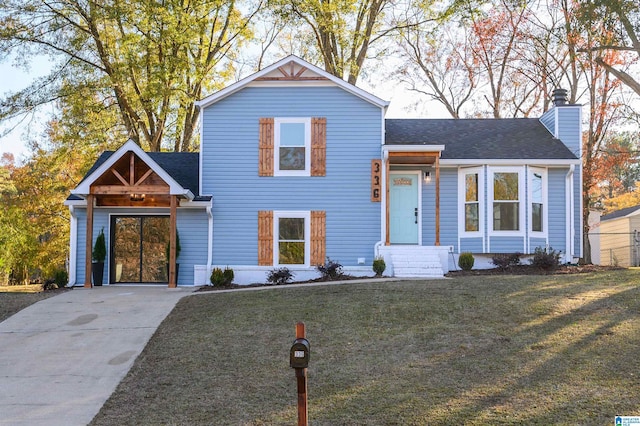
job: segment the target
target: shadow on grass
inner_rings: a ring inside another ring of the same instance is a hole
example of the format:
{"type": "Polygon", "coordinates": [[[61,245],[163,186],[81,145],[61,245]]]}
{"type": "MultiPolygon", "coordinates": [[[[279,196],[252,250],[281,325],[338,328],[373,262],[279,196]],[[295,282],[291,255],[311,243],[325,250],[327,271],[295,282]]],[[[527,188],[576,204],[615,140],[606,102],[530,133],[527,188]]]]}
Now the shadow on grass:
{"type": "Polygon", "coordinates": [[[92,424],[295,424],[296,389],[293,371],[288,366],[288,354],[296,321],[305,321],[311,346],[311,362],[309,370],[309,419],[315,425],[469,424],[608,424],[615,414],[634,414],[639,408],[629,389],[637,389],[640,297],[633,272],[619,271],[576,276],[508,277],[471,277],[429,281],[377,283],[198,295],[183,299],[161,326],[126,377],[92,424]]]}

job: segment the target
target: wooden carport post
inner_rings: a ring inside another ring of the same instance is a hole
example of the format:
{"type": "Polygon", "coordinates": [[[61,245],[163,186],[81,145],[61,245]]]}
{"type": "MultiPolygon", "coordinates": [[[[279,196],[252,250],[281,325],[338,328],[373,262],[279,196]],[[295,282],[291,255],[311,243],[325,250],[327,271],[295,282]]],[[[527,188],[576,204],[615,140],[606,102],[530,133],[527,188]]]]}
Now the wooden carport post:
{"type": "Polygon", "coordinates": [[[177,287],[176,276],[176,246],[177,238],[176,240],[177,218],[177,195],[171,195],[170,204],[170,242],[169,265],[169,277],[168,287],[173,288],[177,287]]]}
{"type": "Polygon", "coordinates": [[[86,231],[85,265],[85,279],[84,288],[92,288],[92,280],[91,276],[92,272],[92,242],[93,220],[93,213],[94,195],[89,194],[86,199],[87,204],[86,231]]]}

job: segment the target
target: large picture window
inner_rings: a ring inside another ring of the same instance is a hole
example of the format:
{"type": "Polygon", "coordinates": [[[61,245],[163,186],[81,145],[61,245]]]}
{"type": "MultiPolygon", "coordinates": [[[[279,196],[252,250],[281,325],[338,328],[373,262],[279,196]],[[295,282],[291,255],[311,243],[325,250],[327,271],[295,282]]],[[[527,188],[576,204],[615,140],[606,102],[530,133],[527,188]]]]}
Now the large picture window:
{"type": "Polygon", "coordinates": [[[521,192],[520,172],[508,170],[495,170],[492,174],[493,206],[492,205],[493,218],[492,223],[493,227],[493,231],[520,231],[521,229],[521,192]]]}
{"type": "Polygon", "coordinates": [[[274,228],[275,241],[274,254],[275,252],[274,264],[279,265],[309,265],[309,259],[310,212],[274,212],[274,228]]]}
{"type": "Polygon", "coordinates": [[[276,118],[274,122],[275,128],[275,175],[291,175],[310,176],[311,122],[310,118],[276,118]]]}

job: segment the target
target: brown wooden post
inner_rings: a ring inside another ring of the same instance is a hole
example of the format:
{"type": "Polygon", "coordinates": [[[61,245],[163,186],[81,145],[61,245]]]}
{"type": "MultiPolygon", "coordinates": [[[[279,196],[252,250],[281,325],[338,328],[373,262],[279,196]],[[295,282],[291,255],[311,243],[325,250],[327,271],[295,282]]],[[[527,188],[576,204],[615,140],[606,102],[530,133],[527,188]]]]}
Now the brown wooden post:
{"type": "Polygon", "coordinates": [[[384,159],[385,175],[385,195],[386,199],[385,206],[385,213],[386,217],[385,224],[385,245],[390,245],[390,223],[389,225],[390,217],[390,198],[389,200],[390,192],[390,174],[389,176],[390,168],[390,161],[388,157],[384,159]]]}
{"type": "MultiPolygon", "coordinates": [[[[308,426],[308,409],[307,402],[308,398],[307,393],[307,368],[296,368],[295,373],[297,381],[297,387],[298,419],[298,426],[308,426]]],[[[296,324],[296,339],[305,339],[305,324],[301,322],[296,324]]]]}
{"type": "Polygon", "coordinates": [[[87,204],[86,219],[86,227],[85,262],[85,279],[84,288],[92,288],[92,248],[93,240],[92,242],[93,220],[93,213],[94,195],[89,194],[86,199],[87,204]]]}
{"type": "Polygon", "coordinates": [[[177,218],[177,196],[171,194],[170,209],[170,245],[169,264],[169,268],[168,287],[173,288],[177,287],[176,276],[176,240],[177,218]]]}
{"type": "Polygon", "coordinates": [[[435,223],[435,245],[438,246],[440,245],[440,175],[439,158],[439,154],[436,154],[435,159],[435,172],[436,176],[435,189],[435,223]]]}

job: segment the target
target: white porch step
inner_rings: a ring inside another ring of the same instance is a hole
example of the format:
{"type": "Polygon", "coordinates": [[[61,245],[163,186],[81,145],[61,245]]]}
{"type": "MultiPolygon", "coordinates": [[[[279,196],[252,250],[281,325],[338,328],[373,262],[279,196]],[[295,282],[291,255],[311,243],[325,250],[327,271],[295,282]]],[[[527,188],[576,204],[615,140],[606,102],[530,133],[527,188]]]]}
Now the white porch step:
{"type": "Polygon", "coordinates": [[[433,250],[428,247],[418,246],[409,246],[407,247],[399,247],[391,249],[390,256],[393,268],[393,275],[397,277],[426,278],[441,278],[444,274],[439,253],[435,250],[433,250]]]}

